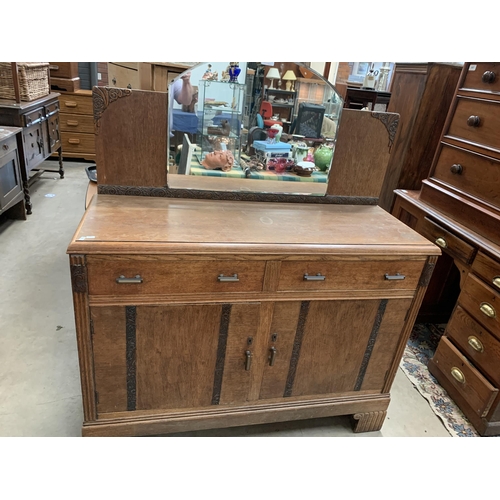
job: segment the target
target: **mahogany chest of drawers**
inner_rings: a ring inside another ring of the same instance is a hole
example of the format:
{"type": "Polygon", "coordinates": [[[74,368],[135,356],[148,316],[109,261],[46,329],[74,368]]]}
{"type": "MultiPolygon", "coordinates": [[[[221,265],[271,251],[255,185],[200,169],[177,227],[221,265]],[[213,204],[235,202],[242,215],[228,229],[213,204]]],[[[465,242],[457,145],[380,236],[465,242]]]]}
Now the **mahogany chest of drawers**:
{"type": "Polygon", "coordinates": [[[479,433],[486,436],[500,434],[500,168],[500,63],[465,63],[454,100],[450,109],[428,179],[424,180],[421,192],[396,191],[397,198],[393,214],[440,247],[445,255],[452,259],[460,274],[460,291],[442,338],[428,368],[466,415],[479,433]]]}
{"type": "Polygon", "coordinates": [[[390,401],[390,388],[440,249],[377,206],[326,205],[157,198],[98,194],[94,197],[68,249],[71,270],[84,409],[83,434],[88,436],[111,435],[148,435],[339,415],[352,415],[356,432],[380,430],[390,401]]]}

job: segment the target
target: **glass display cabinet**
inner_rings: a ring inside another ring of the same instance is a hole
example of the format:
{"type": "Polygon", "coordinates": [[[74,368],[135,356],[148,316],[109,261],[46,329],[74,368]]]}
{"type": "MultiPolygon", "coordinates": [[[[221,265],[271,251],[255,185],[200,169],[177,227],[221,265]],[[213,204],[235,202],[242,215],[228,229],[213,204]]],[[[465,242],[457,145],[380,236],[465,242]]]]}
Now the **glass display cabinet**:
{"type": "Polygon", "coordinates": [[[198,142],[199,146],[198,159],[201,163],[208,153],[220,150],[230,150],[234,157],[234,165],[238,166],[240,162],[241,148],[241,133],[243,117],[243,109],[245,97],[245,84],[220,81],[200,80],[198,87],[198,142]]]}

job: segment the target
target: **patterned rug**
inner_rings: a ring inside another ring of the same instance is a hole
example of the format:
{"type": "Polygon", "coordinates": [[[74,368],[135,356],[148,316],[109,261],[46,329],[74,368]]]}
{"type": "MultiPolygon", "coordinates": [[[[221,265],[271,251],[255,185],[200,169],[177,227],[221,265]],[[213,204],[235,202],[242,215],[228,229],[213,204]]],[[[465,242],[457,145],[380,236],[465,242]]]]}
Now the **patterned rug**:
{"type": "Polygon", "coordinates": [[[406,347],[400,366],[403,371],[423,397],[427,400],[434,413],[440,418],[448,431],[454,437],[480,437],[458,407],[430,373],[427,367],[429,359],[433,356],[440,338],[444,332],[445,325],[425,324],[415,324],[406,347]]]}

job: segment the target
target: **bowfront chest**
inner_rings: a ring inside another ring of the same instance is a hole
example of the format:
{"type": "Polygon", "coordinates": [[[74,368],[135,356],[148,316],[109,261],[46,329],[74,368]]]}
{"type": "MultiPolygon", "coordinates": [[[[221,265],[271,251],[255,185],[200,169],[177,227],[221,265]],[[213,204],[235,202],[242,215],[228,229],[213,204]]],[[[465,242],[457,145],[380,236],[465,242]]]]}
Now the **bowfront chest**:
{"type": "Polygon", "coordinates": [[[378,430],[382,426],[390,400],[390,388],[440,249],[377,206],[326,205],[177,199],[103,195],[95,196],[68,248],[73,288],[84,410],[83,434],[88,436],[119,435],[146,435],[350,414],[357,432],[378,430]]]}

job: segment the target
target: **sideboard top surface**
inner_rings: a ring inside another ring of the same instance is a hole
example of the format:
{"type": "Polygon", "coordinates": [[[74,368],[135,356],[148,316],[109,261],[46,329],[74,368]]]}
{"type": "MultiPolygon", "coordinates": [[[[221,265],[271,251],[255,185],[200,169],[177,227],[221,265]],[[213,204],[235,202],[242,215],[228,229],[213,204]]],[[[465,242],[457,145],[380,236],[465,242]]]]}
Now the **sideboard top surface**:
{"type": "Polygon", "coordinates": [[[315,253],[351,253],[430,255],[440,255],[440,249],[377,206],[330,205],[316,205],[298,204],[156,198],[108,195],[96,195],[89,206],[75,235],[68,248],[68,253],[197,253],[201,252],[227,253],[236,252],[289,254],[297,251],[315,253]]]}

